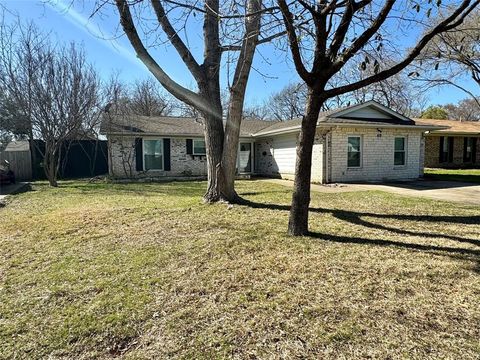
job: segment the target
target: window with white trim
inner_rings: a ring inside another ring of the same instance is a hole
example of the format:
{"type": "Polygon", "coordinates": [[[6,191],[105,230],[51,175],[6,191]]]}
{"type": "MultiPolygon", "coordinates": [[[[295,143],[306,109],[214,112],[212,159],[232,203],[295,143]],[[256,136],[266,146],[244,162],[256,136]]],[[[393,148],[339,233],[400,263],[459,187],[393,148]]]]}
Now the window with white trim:
{"type": "Polygon", "coordinates": [[[193,139],[193,155],[206,155],[206,147],[205,140],[201,139],[193,139]]]}
{"type": "Polygon", "coordinates": [[[145,170],[163,170],[163,139],[144,139],[143,142],[144,169],[145,170]]]}
{"type": "Polygon", "coordinates": [[[348,137],[347,160],[347,165],[350,169],[351,168],[361,167],[361,137],[359,136],[350,136],[348,137]]]}
{"type": "Polygon", "coordinates": [[[404,166],[406,163],[406,138],[404,137],[395,137],[394,142],[394,165],[397,166],[404,166]]]}

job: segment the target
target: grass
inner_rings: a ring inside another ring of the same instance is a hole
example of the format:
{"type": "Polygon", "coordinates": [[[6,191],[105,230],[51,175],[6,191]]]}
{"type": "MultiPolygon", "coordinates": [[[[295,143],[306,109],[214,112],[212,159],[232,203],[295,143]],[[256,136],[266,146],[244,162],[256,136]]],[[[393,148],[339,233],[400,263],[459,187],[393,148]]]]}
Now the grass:
{"type": "Polygon", "coordinates": [[[432,179],[438,180],[453,181],[470,182],[475,183],[480,183],[480,169],[430,169],[426,168],[425,171],[425,177],[432,179]]]}
{"type": "Polygon", "coordinates": [[[311,237],[293,238],[285,235],[291,193],[287,188],[260,181],[240,181],[237,190],[251,202],[251,206],[204,205],[199,201],[206,183],[194,182],[154,184],[117,184],[64,182],[55,190],[41,183],[34,184],[34,191],[13,196],[0,212],[0,358],[66,358],[83,359],[119,357],[127,359],[174,358],[198,359],[233,358],[306,358],[345,359],[350,358],[477,359],[480,352],[480,211],[479,207],[405,197],[379,192],[312,194],[311,237]]]}

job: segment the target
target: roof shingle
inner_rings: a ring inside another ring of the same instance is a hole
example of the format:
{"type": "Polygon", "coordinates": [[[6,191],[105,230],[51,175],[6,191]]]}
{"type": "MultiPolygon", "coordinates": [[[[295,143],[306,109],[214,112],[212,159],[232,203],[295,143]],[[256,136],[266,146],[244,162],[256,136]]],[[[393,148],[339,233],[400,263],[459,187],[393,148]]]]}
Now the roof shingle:
{"type": "Polygon", "coordinates": [[[453,133],[470,134],[468,133],[475,134],[480,134],[480,121],[465,121],[449,120],[427,119],[414,119],[417,124],[424,125],[449,126],[451,128],[440,130],[436,130],[435,133],[453,133]]]}
{"type": "MultiPolygon", "coordinates": [[[[135,134],[152,135],[203,136],[203,123],[198,119],[190,117],[157,117],[135,116],[117,116],[115,117],[105,117],[102,122],[100,130],[101,134],[135,134]]],[[[240,136],[249,136],[267,127],[273,123],[272,121],[246,119],[241,122],[240,136]]]]}

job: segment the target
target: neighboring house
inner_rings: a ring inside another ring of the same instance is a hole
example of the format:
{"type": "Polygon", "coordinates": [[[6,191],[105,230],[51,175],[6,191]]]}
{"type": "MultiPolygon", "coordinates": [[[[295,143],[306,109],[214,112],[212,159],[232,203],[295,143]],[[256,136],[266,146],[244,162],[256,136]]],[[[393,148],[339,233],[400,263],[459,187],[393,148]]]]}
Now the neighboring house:
{"type": "MultiPolygon", "coordinates": [[[[447,127],[425,124],[419,125],[415,122],[374,101],[319,114],[312,159],[312,181],[321,183],[357,181],[373,181],[415,179],[423,174],[424,142],[424,132],[443,129],[447,127]]],[[[109,171],[111,176],[120,178],[141,177],[159,177],[206,176],[205,143],[203,137],[203,124],[191,118],[159,117],[135,117],[105,118],[100,131],[107,136],[109,147],[109,171]]],[[[242,121],[237,168],[239,174],[251,174],[294,179],[296,148],[302,119],[281,122],[246,120],[242,121]]]]}
{"type": "Polygon", "coordinates": [[[457,168],[480,167],[480,122],[468,121],[441,120],[425,119],[416,119],[415,121],[420,124],[433,124],[439,126],[445,126],[449,127],[448,129],[438,130],[430,132],[426,134],[425,154],[425,166],[435,168],[457,168]]]}

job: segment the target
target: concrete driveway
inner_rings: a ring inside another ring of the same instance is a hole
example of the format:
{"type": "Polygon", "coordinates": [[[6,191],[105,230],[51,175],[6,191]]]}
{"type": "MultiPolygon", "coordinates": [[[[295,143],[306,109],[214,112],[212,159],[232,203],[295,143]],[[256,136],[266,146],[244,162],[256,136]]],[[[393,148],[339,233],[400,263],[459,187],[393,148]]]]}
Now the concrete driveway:
{"type": "MultiPolygon", "coordinates": [[[[376,183],[356,184],[332,184],[322,185],[312,184],[312,191],[331,193],[342,192],[377,190],[403,195],[419,197],[463,203],[467,204],[480,205],[480,184],[448,181],[420,180],[415,181],[377,184],[376,183]]],[[[277,179],[269,179],[265,181],[268,181],[286,186],[293,187],[293,181],[277,179]]]]}

